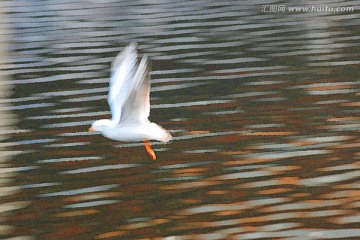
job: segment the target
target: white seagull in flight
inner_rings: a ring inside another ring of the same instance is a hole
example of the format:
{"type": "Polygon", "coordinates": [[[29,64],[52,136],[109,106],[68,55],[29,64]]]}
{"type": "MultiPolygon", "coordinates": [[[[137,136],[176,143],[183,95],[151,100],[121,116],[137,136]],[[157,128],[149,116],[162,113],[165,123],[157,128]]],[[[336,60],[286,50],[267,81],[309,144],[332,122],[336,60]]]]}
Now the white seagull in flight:
{"type": "Polygon", "coordinates": [[[155,140],[164,142],[168,142],[172,137],[165,129],[155,123],[150,122],[148,119],[150,112],[150,84],[149,61],[145,55],[139,63],[136,48],[136,44],[131,43],[113,60],[111,72],[110,86],[108,98],[108,102],[112,115],[112,119],[104,119],[95,121],[89,129],[90,132],[99,132],[104,136],[112,140],[133,142],[140,141],[144,142],[146,151],[153,160],[156,160],[156,156],[150,145],[149,140],[155,140]]]}

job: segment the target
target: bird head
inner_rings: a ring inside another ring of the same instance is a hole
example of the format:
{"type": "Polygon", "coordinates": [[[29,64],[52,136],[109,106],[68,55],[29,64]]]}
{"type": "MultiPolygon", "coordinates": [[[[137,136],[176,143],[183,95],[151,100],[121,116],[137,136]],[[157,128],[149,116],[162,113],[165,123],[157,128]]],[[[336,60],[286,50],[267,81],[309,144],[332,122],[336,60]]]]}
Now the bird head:
{"type": "Polygon", "coordinates": [[[98,120],[94,122],[88,130],[90,132],[103,132],[107,129],[112,125],[112,121],[107,119],[101,119],[103,120],[98,120]]]}

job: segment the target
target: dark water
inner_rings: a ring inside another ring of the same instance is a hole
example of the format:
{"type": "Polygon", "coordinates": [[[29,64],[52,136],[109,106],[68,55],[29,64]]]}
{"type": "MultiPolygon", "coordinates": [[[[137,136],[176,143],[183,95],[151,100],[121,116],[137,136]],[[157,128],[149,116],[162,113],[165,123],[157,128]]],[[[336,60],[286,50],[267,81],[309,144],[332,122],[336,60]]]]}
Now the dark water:
{"type": "Polygon", "coordinates": [[[354,7],[354,11],[341,13],[333,12],[261,12],[264,7],[286,3],[273,1],[168,1],[59,1],[19,1],[2,1],[1,49],[2,75],[1,135],[2,139],[0,174],[0,237],[11,239],[302,239],[358,239],[360,235],[360,172],[359,55],[360,37],[359,1],[315,2],[321,5],[354,7]],[[111,117],[107,104],[108,79],[111,59],[132,40],[138,42],[139,50],[152,58],[151,120],[172,131],[175,140],[168,144],[152,143],[159,160],[150,161],[141,143],[114,142],[86,131],[93,120],[111,117]]]}

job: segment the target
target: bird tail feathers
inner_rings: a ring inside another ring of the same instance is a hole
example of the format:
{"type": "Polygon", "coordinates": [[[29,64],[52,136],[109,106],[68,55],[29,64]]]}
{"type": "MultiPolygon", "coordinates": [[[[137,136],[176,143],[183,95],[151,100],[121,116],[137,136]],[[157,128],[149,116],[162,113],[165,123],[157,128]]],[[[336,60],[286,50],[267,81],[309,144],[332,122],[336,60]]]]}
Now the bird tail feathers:
{"type": "Polygon", "coordinates": [[[162,139],[160,140],[165,143],[166,143],[171,140],[173,139],[171,138],[173,138],[171,134],[167,132],[166,131],[162,139]]]}

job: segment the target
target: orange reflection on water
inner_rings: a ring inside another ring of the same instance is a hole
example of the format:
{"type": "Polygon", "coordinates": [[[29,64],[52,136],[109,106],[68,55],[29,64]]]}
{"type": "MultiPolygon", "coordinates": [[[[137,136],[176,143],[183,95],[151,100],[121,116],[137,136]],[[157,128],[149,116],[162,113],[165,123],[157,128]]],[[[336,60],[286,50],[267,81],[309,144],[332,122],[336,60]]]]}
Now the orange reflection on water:
{"type": "Polygon", "coordinates": [[[193,130],[195,131],[189,131],[188,133],[192,135],[204,134],[209,133],[211,132],[209,131],[204,131],[196,130],[198,131],[193,130]]]}
{"type": "Polygon", "coordinates": [[[216,216],[228,216],[237,215],[243,212],[242,210],[223,210],[225,211],[220,211],[215,213],[216,216]]]}
{"type": "Polygon", "coordinates": [[[200,228],[204,228],[211,227],[211,222],[207,221],[192,221],[188,222],[184,222],[183,224],[176,226],[173,227],[172,230],[176,231],[191,230],[189,229],[200,228]]]}
{"type": "Polygon", "coordinates": [[[341,103],[340,105],[342,106],[351,107],[359,107],[360,106],[360,102],[349,102],[345,103],[341,103]]]}
{"type": "Polygon", "coordinates": [[[208,170],[205,168],[184,168],[182,169],[176,169],[172,171],[173,176],[176,177],[192,177],[201,176],[203,173],[204,172],[208,170]]]}
{"type": "Polygon", "coordinates": [[[102,192],[100,193],[91,193],[83,194],[66,198],[65,197],[64,201],[69,202],[80,202],[90,200],[100,199],[105,198],[112,198],[122,196],[123,194],[119,192],[102,192]]]}
{"type": "Polygon", "coordinates": [[[300,178],[298,177],[280,177],[282,178],[277,178],[277,179],[281,184],[286,185],[299,185],[300,178]]]}
{"type": "Polygon", "coordinates": [[[207,192],[209,193],[207,194],[214,195],[224,195],[229,193],[229,191],[225,190],[212,190],[207,192]]]}
{"type": "Polygon", "coordinates": [[[306,88],[305,89],[309,91],[324,91],[328,90],[343,89],[347,89],[352,88],[352,86],[346,85],[332,85],[328,86],[322,86],[306,88]]]}
{"type": "Polygon", "coordinates": [[[56,214],[55,215],[55,216],[61,218],[73,217],[89,215],[95,214],[100,212],[98,210],[90,209],[85,209],[83,210],[70,211],[56,214]]]}
{"type": "Polygon", "coordinates": [[[258,191],[257,193],[263,195],[270,195],[275,194],[288,192],[294,190],[290,188],[273,188],[275,189],[270,189],[258,191]]]}
{"type": "Polygon", "coordinates": [[[267,167],[266,170],[270,171],[273,175],[278,174],[280,174],[294,170],[302,169],[301,168],[301,166],[294,166],[288,165],[290,166],[279,166],[267,167]]]}
{"type": "Polygon", "coordinates": [[[333,122],[339,122],[354,121],[360,121],[360,117],[339,117],[335,118],[330,118],[326,121],[333,122]]]}
{"type": "MultiPolygon", "coordinates": [[[[252,153],[249,151],[222,151],[220,152],[219,153],[219,154],[226,155],[231,155],[229,156],[235,155],[239,155],[252,153]]],[[[250,147],[247,148],[251,149],[250,147]]]]}
{"type": "Polygon", "coordinates": [[[100,234],[96,236],[95,235],[95,239],[102,239],[113,238],[122,236],[127,232],[123,231],[110,231],[112,232],[108,232],[101,234],[100,234]]]}
{"type": "Polygon", "coordinates": [[[216,181],[211,181],[205,180],[207,181],[193,181],[181,183],[174,184],[161,186],[160,185],[160,189],[165,190],[173,190],[182,189],[195,188],[199,188],[209,186],[216,185],[219,183],[216,181]]]}

